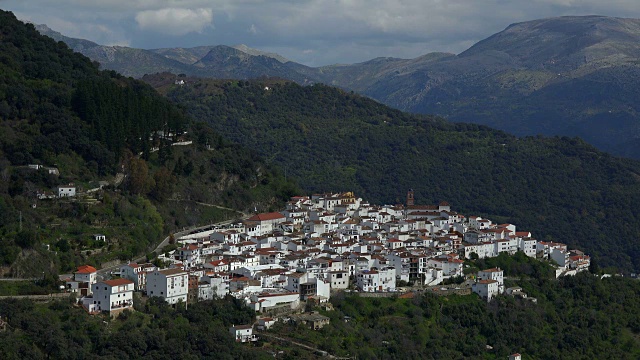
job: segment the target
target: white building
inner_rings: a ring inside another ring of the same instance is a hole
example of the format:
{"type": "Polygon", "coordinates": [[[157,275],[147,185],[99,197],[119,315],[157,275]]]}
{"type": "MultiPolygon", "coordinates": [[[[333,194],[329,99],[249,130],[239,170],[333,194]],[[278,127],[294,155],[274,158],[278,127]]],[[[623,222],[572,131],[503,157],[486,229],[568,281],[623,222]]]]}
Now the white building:
{"type": "Polygon", "coordinates": [[[463,269],[464,261],[459,259],[449,258],[434,258],[427,261],[428,266],[434,268],[443,270],[443,277],[446,278],[459,276],[463,276],[463,269]]]}
{"type": "MultiPolygon", "coordinates": [[[[475,252],[479,259],[488,258],[497,256],[495,251],[496,247],[494,243],[490,242],[484,243],[467,243],[463,244],[465,254],[465,258],[470,259],[475,252]]],[[[535,254],[535,246],[534,248],[534,256],[535,254]]],[[[466,233],[465,236],[466,239],[466,233]]]]}
{"type": "Polygon", "coordinates": [[[59,186],[58,189],[58,197],[72,197],[76,196],[76,187],[72,185],[67,185],[69,186],[59,186]]]}
{"type": "Polygon", "coordinates": [[[257,312],[269,310],[278,307],[287,307],[291,309],[294,309],[298,307],[300,303],[300,293],[285,292],[283,293],[268,293],[252,294],[250,297],[250,302],[249,306],[253,308],[257,312]]]}
{"type": "Polygon", "coordinates": [[[358,288],[365,292],[372,292],[395,291],[396,285],[396,271],[392,266],[378,270],[373,269],[363,271],[356,274],[356,284],[358,288]]]}
{"type": "Polygon", "coordinates": [[[157,270],[147,274],[147,296],[158,296],[163,298],[168,303],[172,305],[177,303],[180,301],[187,303],[188,286],[188,273],[180,269],[167,269],[163,270],[157,270]]]}
{"type": "Polygon", "coordinates": [[[499,293],[499,286],[498,281],[494,280],[480,280],[472,285],[472,291],[477,294],[482,298],[488,301],[490,300],[499,293]]]}
{"type": "Polygon", "coordinates": [[[337,290],[344,289],[348,288],[349,284],[349,275],[348,271],[337,270],[335,271],[331,271],[327,272],[327,278],[329,281],[331,290],[337,290]]]}
{"type": "Polygon", "coordinates": [[[569,253],[565,250],[558,248],[551,248],[550,251],[550,256],[549,254],[550,259],[554,260],[562,270],[567,270],[569,267],[570,261],[570,257],[569,253]]]}
{"type": "Polygon", "coordinates": [[[89,312],[109,312],[112,316],[124,310],[133,308],[133,297],[134,283],[129,279],[122,279],[109,280],[98,282],[92,285],[92,289],[93,295],[83,299],[83,304],[89,312]]]}
{"type": "Polygon", "coordinates": [[[503,294],[504,290],[504,280],[503,271],[499,268],[492,268],[490,269],[482,270],[477,273],[478,280],[493,280],[497,281],[498,285],[498,292],[503,294]]]}
{"type": "Polygon", "coordinates": [[[422,273],[424,277],[424,285],[429,286],[437,285],[442,283],[444,278],[443,275],[443,270],[441,269],[432,268],[428,268],[422,273]]]}
{"type": "Polygon", "coordinates": [[[330,290],[331,290],[329,282],[315,277],[309,277],[306,282],[300,284],[300,294],[302,300],[307,300],[312,298],[317,300],[320,302],[325,302],[329,300],[330,296],[330,290]]]}
{"type": "Polygon", "coordinates": [[[477,275],[479,280],[497,280],[500,285],[504,285],[504,279],[503,272],[504,271],[499,268],[490,268],[492,269],[488,269],[479,271],[477,275]]]}
{"type": "Polygon", "coordinates": [[[521,238],[519,242],[519,250],[523,251],[527,256],[531,257],[535,257],[536,255],[537,244],[537,240],[529,238],[521,238]]]}
{"type": "Polygon", "coordinates": [[[197,245],[193,244],[189,244],[179,249],[174,253],[175,259],[181,261],[185,268],[190,268],[203,263],[201,255],[201,248],[197,245]]]}
{"type": "Polygon", "coordinates": [[[276,229],[278,224],[285,222],[287,220],[285,216],[280,213],[273,212],[271,213],[263,213],[255,215],[246,220],[244,223],[248,231],[246,232],[255,235],[262,235],[267,234],[271,232],[276,229]]]}
{"type": "Polygon", "coordinates": [[[74,292],[79,292],[81,296],[86,296],[91,294],[92,290],[92,285],[97,282],[97,269],[89,265],[81,265],[74,274],[74,279],[66,281],[66,287],[69,291],[74,292]]]}
{"type": "Polygon", "coordinates": [[[147,273],[151,272],[157,269],[153,264],[144,264],[131,263],[121,266],[120,271],[120,277],[128,279],[134,282],[135,290],[138,291],[143,291],[146,289],[147,273]]]}
{"type": "Polygon", "coordinates": [[[231,327],[230,330],[231,335],[233,336],[236,342],[250,342],[257,341],[257,337],[253,333],[253,329],[252,325],[237,325],[231,327]]]}

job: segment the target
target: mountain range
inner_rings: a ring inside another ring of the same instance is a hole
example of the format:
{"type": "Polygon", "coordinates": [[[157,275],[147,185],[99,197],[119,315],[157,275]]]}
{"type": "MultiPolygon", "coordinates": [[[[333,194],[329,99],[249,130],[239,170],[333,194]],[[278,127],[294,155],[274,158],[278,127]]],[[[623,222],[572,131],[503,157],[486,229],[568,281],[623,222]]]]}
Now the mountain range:
{"type": "Polygon", "coordinates": [[[66,43],[72,48],[101,63],[103,67],[134,77],[165,71],[201,77],[243,79],[262,77],[279,77],[303,84],[324,83],[354,91],[396,108],[410,112],[436,114],[451,120],[488,125],[518,135],[558,135],[579,136],[598,147],[617,155],[640,158],[640,131],[637,98],[640,93],[638,78],[640,74],[640,20],[595,16],[550,18],[514,24],[457,55],[446,53],[430,53],[413,59],[379,58],[356,64],[326,66],[314,68],[293,62],[271,53],[266,53],[243,46],[230,47],[225,45],[145,50],[114,46],[102,46],[88,41],[65,37],[44,26],[37,26],[41,32],[66,43]]]}

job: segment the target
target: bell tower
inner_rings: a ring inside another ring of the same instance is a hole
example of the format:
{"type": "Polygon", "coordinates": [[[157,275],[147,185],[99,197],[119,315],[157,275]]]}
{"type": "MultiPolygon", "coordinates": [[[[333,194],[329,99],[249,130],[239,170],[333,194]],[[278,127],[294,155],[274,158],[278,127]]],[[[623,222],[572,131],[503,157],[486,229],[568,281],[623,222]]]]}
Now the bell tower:
{"type": "Polygon", "coordinates": [[[409,189],[408,193],[407,191],[406,205],[409,206],[413,206],[414,204],[414,191],[413,189],[409,189]]]}

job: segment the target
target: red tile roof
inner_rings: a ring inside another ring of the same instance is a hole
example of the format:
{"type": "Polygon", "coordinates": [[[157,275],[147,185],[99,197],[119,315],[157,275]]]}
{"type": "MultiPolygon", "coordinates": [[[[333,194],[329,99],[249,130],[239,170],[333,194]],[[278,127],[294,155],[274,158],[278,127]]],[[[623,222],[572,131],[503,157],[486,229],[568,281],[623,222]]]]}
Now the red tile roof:
{"type": "Polygon", "coordinates": [[[113,287],[116,286],[131,284],[134,284],[131,280],[120,278],[121,279],[107,280],[103,282],[108,285],[113,287]]]}
{"type": "Polygon", "coordinates": [[[488,280],[481,280],[477,282],[480,284],[489,284],[495,283],[499,282],[495,280],[490,280],[490,279],[488,280]]]}
{"type": "Polygon", "coordinates": [[[79,269],[75,272],[78,273],[90,273],[97,272],[97,269],[89,265],[84,265],[77,268],[79,269]]]}
{"type": "Polygon", "coordinates": [[[179,268],[172,268],[170,269],[158,270],[158,274],[159,273],[166,276],[181,275],[187,275],[187,274],[183,269],[179,268]]]}
{"type": "Polygon", "coordinates": [[[277,212],[272,212],[270,213],[263,213],[255,215],[248,219],[250,221],[265,221],[279,219],[283,219],[286,217],[281,214],[277,212]]]}

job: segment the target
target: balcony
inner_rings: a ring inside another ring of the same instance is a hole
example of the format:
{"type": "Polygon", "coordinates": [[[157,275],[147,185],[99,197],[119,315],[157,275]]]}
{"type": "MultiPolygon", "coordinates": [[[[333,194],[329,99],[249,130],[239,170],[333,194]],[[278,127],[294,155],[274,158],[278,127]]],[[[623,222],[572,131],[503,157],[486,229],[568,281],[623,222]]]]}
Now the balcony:
{"type": "Polygon", "coordinates": [[[133,302],[132,300],[128,300],[121,303],[122,304],[112,305],[111,308],[113,310],[114,310],[131,307],[133,306],[133,302]]]}

